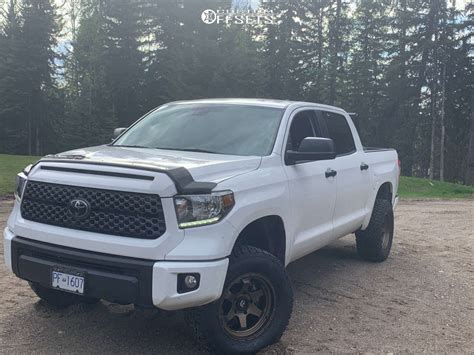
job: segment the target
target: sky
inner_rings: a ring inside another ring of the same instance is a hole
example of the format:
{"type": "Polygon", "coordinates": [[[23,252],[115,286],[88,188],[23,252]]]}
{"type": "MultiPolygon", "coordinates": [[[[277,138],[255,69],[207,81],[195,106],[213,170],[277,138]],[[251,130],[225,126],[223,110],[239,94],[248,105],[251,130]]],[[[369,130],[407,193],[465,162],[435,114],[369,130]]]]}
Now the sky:
{"type": "Polygon", "coordinates": [[[259,6],[260,2],[260,0],[232,0],[232,6],[235,7],[244,8],[248,8],[249,6],[253,9],[257,8],[259,6]]]}
{"type": "MultiPolygon", "coordinates": [[[[241,4],[243,4],[240,6],[246,7],[247,4],[254,8],[258,7],[261,1],[259,0],[232,0],[234,6],[241,4]]],[[[450,0],[451,3],[455,2],[456,8],[464,8],[464,6],[470,2],[474,1],[472,0],[450,0]]],[[[354,2],[356,0],[345,0],[350,2],[354,2]]]]}

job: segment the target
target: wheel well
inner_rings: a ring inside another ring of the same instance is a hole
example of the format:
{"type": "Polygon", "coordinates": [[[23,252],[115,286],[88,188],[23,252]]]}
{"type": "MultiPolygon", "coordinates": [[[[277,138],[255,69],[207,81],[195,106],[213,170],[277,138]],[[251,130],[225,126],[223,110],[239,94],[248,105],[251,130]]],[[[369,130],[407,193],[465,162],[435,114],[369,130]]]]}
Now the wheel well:
{"type": "Polygon", "coordinates": [[[393,192],[392,193],[393,189],[392,185],[390,182],[386,182],[382,184],[379,189],[376,196],[376,199],[383,199],[389,201],[391,204],[392,202],[393,192]]]}
{"type": "Polygon", "coordinates": [[[240,233],[234,246],[234,250],[237,246],[244,245],[250,245],[266,251],[274,255],[285,265],[286,238],[283,221],[280,216],[274,215],[273,215],[260,218],[247,225],[240,233]]]}

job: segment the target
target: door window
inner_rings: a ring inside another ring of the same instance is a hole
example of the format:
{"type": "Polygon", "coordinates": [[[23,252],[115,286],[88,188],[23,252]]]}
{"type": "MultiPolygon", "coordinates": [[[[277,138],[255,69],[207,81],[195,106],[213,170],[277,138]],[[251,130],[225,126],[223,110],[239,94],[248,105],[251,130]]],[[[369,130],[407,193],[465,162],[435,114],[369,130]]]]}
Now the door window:
{"type": "Polygon", "coordinates": [[[302,111],[296,114],[292,121],[290,128],[287,144],[287,150],[298,151],[300,145],[304,138],[309,137],[316,137],[316,130],[314,126],[314,122],[315,114],[311,109],[306,111],[302,111]]]}
{"type": "Polygon", "coordinates": [[[356,149],[352,134],[352,133],[345,117],[345,116],[338,114],[332,112],[322,111],[322,116],[327,128],[329,138],[331,138],[334,142],[337,155],[342,155],[349,154],[356,151],[356,149]]]}

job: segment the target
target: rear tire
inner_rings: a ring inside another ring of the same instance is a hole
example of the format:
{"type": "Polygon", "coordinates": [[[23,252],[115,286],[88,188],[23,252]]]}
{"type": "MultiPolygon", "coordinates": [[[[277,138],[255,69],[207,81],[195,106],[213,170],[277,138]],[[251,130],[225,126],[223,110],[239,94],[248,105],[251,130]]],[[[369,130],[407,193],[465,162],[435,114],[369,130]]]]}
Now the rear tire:
{"type": "Polygon", "coordinates": [[[31,288],[39,298],[46,302],[47,304],[56,308],[63,308],[67,307],[71,305],[83,303],[92,304],[98,303],[101,300],[93,298],[81,296],[66,292],[57,290],[43,286],[41,284],[34,282],[28,282],[31,288]]]}
{"type": "Polygon", "coordinates": [[[356,241],[358,254],[362,259],[374,262],[381,262],[386,260],[389,254],[391,249],[394,231],[394,218],[392,206],[389,201],[381,199],[376,199],[370,222],[366,230],[356,232],[356,241]]]}
{"type": "Polygon", "coordinates": [[[222,295],[220,299],[210,304],[191,310],[190,315],[191,324],[199,340],[218,353],[253,353],[279,340],[287,326],[292,312],[293,300],[293,294],[290,280],[282,263],[273,255],[260,249],[249,246],[238,246],[230,258],[230,262],[222,295]]]}

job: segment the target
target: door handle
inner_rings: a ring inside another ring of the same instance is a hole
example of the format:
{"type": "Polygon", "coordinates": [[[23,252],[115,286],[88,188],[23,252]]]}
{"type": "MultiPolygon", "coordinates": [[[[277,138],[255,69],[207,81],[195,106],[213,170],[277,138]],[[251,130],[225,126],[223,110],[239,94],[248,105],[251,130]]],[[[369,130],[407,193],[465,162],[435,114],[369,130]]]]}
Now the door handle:
{"type": "Polygon", "coordinates": [[[368,170],[369,166],[370,165],[366,165],[368,164],[362,162],[360,166],[360,170],[362,171],[364,170],[368,170]]]}
{"type": "Polygon", "coordinates": [[[329,167],[325,173],[326,178],[333,177],[335,177],[337,175],[337,171],[330,168],[329,167]]]}

